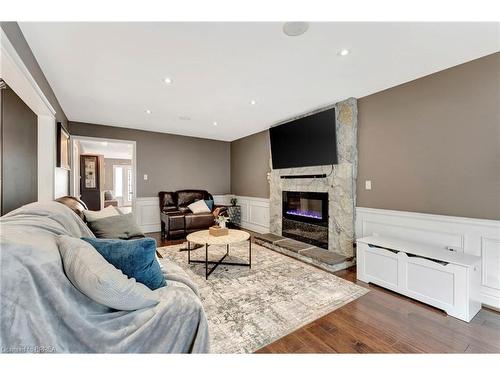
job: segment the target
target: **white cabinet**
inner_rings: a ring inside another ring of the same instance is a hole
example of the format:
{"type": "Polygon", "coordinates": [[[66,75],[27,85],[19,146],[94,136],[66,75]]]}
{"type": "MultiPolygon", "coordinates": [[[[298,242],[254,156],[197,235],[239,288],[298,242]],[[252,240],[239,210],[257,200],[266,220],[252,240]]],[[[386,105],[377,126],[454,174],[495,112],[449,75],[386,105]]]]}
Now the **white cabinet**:
{"type": "Polygon", "coordinates": [[[357,240],[357,278],[364,282],[376,284],[446,311],[450,315],[468,322],[474,317],[481,308],[480,297],[481,257],[457,252],[444,250],[427,245],[379,236],[364,237],[357,240]]]}
{"type": "Polygon", "coordinates": [[[373,248],[367,245],[364,249],[364,256],[365,260],[364,265],[364,272],[365,278],[369,278],[376,284],[387,288],[394,289],[398,287],[398,261],[397,252],[393,252],[382,248],[373,248]]]}

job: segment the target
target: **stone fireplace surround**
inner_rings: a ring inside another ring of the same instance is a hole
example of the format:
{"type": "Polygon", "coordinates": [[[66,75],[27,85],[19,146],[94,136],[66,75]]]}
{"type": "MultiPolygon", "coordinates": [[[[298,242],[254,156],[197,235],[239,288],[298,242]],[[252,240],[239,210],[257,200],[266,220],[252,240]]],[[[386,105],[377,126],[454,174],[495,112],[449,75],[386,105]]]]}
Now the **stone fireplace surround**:
{"type": "Polygon", "coordinates": [[[354,239],[354,218],[356,198],[357,154],[357,100],[353,97],[332,106],[322,108],[296,117],[300,118],[334,107],[336,115],[336,129],[338,164],[333,165],[280,169],[272,170],[272,161],[270,160],[271,171],[269,175],[270,191],[270,233],[282,236],[282,191],[311,192],[327,192],[329,197],[328,250],[350,257],[354,255],[353,245],[354,239]],[[280,178],[284,176],[319,175],[324,173],[326,178],[280,178]]]}

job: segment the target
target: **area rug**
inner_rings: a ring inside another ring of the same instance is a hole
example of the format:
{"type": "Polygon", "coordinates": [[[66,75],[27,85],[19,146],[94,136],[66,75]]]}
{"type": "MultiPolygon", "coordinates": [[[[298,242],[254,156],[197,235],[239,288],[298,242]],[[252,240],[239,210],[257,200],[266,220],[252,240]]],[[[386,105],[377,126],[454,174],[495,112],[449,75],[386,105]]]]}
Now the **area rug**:
{"type": "MultiPolygon", "coordinates": [[[[163,258],[171,260],[181,266],[198,285],[203,305],[207,315],[211,338],[211,352],[216,353],[251,353],[365,294],[368,290],[324,271],[256,244],[252,244],[252,268],[236,266],[219,266],[206,281],[204,264],[187,264],[187,252],[178,252],[185,245],[177,245],[157,248],[163,258]]],[[[230,254],[224,261],[237,262],[248,262],[248,243],[231,245],[230,254]]],[[[209,260],[218,260],[225,252],[225,246],[214,246],[209,246],[209,260]]],[[[191,252],[191,259],[205,259],[205,247],[191,252]]]]}

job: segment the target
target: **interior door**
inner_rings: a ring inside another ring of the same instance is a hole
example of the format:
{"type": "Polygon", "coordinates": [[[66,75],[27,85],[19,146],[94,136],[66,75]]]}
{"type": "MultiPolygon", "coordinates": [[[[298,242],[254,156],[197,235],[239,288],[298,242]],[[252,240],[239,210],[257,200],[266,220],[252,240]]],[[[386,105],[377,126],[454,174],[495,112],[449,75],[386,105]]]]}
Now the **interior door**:
{"type": "Polygon", "coordinates": [[[99,155],[80,155],[80,190],[81,198],[87,205],[90,210],[101,210],[101,196],[100,187],[101,181],[99,161],[99,155]]]}

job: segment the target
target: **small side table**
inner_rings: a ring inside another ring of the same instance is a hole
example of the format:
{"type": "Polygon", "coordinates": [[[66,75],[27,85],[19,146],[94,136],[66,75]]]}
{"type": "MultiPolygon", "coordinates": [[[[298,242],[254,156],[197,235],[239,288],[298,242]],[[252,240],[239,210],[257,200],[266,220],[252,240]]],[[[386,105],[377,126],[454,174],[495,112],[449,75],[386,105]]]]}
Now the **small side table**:
{"type": "Polygon", "coordinates": [[[239,205],[233,205],[235,206],[230,205],[232,206],[227,206],[226,205],[229,218],[229,223],[233,226],[239,228],[241,227],[241,206],[239,205]]]}

